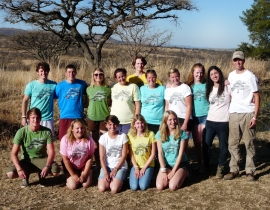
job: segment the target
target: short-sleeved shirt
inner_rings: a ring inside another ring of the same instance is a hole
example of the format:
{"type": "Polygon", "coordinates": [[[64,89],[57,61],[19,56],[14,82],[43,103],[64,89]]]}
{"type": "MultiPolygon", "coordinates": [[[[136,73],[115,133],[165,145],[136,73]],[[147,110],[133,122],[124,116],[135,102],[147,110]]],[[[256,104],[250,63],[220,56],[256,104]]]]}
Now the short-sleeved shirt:
{"type": "MultiPolygon", "coordinates": [[[[122,153],[123,145],[128,142],[128,140],[126,134],[123,133],[119,134],[118,135],[115,139],[111,139],[108,134],[108,132],[107,132],[101,136],[99,140],[99,143],[103,146],[104,146],[106,154],[105,157],[106,166],[110,168],[115,168],[120,160],[122,156],[122,153]]],[[[128,167],[126,160],[125,160],[121,167],[122,168],[127,169],[128,167]]]]}
{"type": "Polygon", "coordinates": [[[27,84],[25,89],[24,94],[30,97],[30,109],[34,107],[39,108],[42,114],[42,121],[45,121],[53,119],[54,110],[54,106],[55,90],[57,83],[54,81],[48,80],[44,83],[40,83],[37,79],[27,84]]]}
{"type": "MultiPolygon", "coordinates": [[[[185,132],[181,130],[181,135],[180,139],[174,140],[174,135],[170,135],[167,141],[163,142],[161,142],[162,144],[162,149],[164,157],[165,164],[170,166],[173,167],[174,167],[175,164],[178,156],[179,154],[179,152],[181,141],[183,141],[188,138],[188,136],[185,132]]],[[[187,162],[188,160],[186,153],[184,151],[181,162],[187,162]]],[[[161,141],[160,132],[159,130],[155,136],[155,138],[158,140],[156,141],[161,141]]]]}
{"type": "Polygon", "coordinates": [[[47,144],[49,144],[53,143],[53,141],[52,134],[50,129],[41,125],[40,126],[39,131],[34,132],[28,127],[30,126],[25,126],[21,128],[17,131],[13,141],[13,143],[20,146],[22,152],[21,159],[43,158],[47,157],[47,144]]]}
{"type": "Polygon", "coordinates": [[[84,109],[83,106],[83,95],[86,95],[86,89],[87,85],[85,81],[77,79],[72,83],[70,83],[65,80],[59,83],[56,87],[56,98],[58,98],[58,106],[60,110],[60,119],[70,119],[83,118],[84,109]]]}
{"type": "Polygon", "coordinates": [[[217,95],[218,89],[219,88],[213,87],[213,89],[209,96],[209,100],[210,104],[207,120],[217,122],[228,122],[229,120],[229,109],[231,98],[231,93],[230,86],[225,86],[223,93],[219,96],[217,95]]]}
{"type": "MultiPolygon", "coordinates": [[[[129,132],[128,135],[129,143],[131,146],[132,150],[135,160],[139,167],[140,168],[142,168],[148,160],[151,155],[151,152],[152,144],[156,142],[155,136],[154,132],[150,131],[148,137],[142,137],[132,136],[129,132]]],[[[154,167],[154,159],[150,164],[149,166],[152,167],[154,167]]]]}
{"type": "MultiPolygon", "coordinates": [[[[139,76],[137,76],[134,72],[134,74],[127,76],[126,81],[132,83],[136,84],[139,87],[144,86],[142,85],[148,84],[146,77],[146,75],[147,74],[143,73],[139,76]]],[[[156,79],[156,83],[160,85],[162,85],[162,82],[160,80],[156,79]]]]}
{"type": "Polygon", "coordinates": [[[95,150],[93,138],[89,137],[87,142],[85,142],[82,140],[77,140],[72,143],[70,141],[67,137],[66,134],[62,139],[60,143],[60,154],[68,157],[70,161],[72,168],[76,169],[78,170],[83,168],[88,160],[89,160],[90,155],[92,155],[93,154],[95,150]]]}
{"type": "MultiPolygon", "coordinates": [[[[169,106],[169,110],[170,110],[174,111],[177,115],[178,118],[184,118],[185,120],[187,107],[186,105],[185,98],[188,96],[193,95],[189,86],[183,83],[180,86],[168,88],[165,91],[165,100],[168,101],[169,106]]],[[[189,118],[192,119],[192,117],[189,118]]]]}
{"type": "Polygon", "coordinates": [[[112,87],[111,92],[112,101],[111,112],[110,114],[113,115],[117,116],[120,122],[120,124],[127,124],[131,123],[134,114],[135,106],[134,102],[136,101],[140,101],[140,92],[138,86],[134,84],[130,83],[129,83],[125,86],[123,86],[118,83],[112,87]]]}
{"type": "Polygon", "coordinates": [[[199,117],[206,116],[208,113],[209,107],[209,103],[206,98],[206,83],[202,83],[204,84],[194,84],[191,88],[193,95],[193,101],[192,116],[199,117]]]}
{"type": "Polygon", "coordinates": [[[231,95],[232,97],[229,112],[232,113],[249,113],[254,112],[255,108],[255,104],[252,102],[253,94],[253,93],[258,91],[258,84],[256,76],[250,71],[246,69],[243,73],[239,74],[236,73],[236,70],[235,70],[229,74],[228,79],[231,89],[231,95]]]}
{"type": "Polygon", "coordinates": [[[88,87],[86,91],[89,100],[89,104],[88,108],[87,113],[88,118],[94,121],[103,121],[109,114],[108,99],[110,99],[111,95],[111,90],[109,87],[101,86],[95,86],[93,87],[88,87]]]}
{"type": "Polygon", "coordinates": [[[147,123],[151,124],[158,125],[160,124],[163,116],[165,103],[164,98],[165,87],[160,85],[159,85],[155,88],[150,88],[146,85],[140,88],[141,98],[141,113],[144,117],[147,122],[147,123]]]}

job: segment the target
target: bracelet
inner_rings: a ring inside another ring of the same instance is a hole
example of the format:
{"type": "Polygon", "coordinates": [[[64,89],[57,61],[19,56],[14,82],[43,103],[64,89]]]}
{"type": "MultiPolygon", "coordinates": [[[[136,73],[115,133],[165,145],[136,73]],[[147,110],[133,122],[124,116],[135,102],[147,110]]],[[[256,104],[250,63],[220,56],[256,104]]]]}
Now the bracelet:
{"type": "Polygon", "coordinates": [[[115,168],[118,172],[119,169],[115,167],[114,170],[115,168]]]}
{"type": "Polygon", "coordinates": [[[253,116],[252,119],[254,120],[258,120],[253,116]]]}
{"type": "Polygon", "coordinates": [[[21,171],[23,171],[23,169],[19,169],[18,171],[17,169],[17,173],[21,171]]]}
{"type": "Polygon", "coordinates": [[[26,116],[21,116],[21,118],[26,118],[26,116]]]}
{"type": "Polygon", "coordinates": [[[162,173],[166,173],[166,168],[160,168],[160,170],[162,173]]]}
{"type": "Polygon", "coordinates": [[[140,168],[138,166],[134,166],[135,169],[140,168]]]}
{"type": "Polygon", "coordinates": [[[51,166],[49,165],[44,166],[49,169],[51,169],[51,166]]]}

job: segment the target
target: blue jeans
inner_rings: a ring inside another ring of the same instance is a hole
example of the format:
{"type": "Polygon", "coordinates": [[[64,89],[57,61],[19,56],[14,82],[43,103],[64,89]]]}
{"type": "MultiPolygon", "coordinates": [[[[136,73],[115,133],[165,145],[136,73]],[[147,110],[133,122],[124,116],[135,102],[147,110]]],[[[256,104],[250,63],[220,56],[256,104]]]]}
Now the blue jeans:
{"type": "Polygon", "coordinates": [[[133,166],[130,171],[129,181],[130,187],[133,190],[137,190],[139,189],[144,190],[148,189],[153,175],[154,169],[153,167],[149,167],[145,170],[145,174],[140,178],[137,179],[134,174],[135,169],[133,166]]]}
{"type": "Polygon", "coordinates": [[[219,148],[220,152],[219,159],[219,165],[223,166],[224,165],[226,164],[228,155],[228,146],[229,126],[229,122],[220,122],[208,121],[207,119],[202,141],[204,162],[206,166],[210,165],[212,160],[211,149],[213,141],[216,135],[218,135],[217,136],[219,140],[219,148]]]}

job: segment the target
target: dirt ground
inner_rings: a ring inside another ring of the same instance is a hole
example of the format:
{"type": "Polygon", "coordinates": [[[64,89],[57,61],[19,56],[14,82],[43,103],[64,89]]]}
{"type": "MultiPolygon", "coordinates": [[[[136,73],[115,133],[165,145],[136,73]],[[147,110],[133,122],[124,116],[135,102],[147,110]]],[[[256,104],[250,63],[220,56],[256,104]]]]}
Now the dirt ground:
{"type": "MultiPolygon", "coordinates": [[[[129,189],[128,181],[124,184],[123,189],[120,193],[113,195],[109,192],[104,193],[100,193],[97,188],[97,180],[98,172],[94,172],[93,183],[91,187],[87,189],[81,188],[73,191],[66,188],[65,184],[65,180],[63,176],[54,177],[47,177],[48,186],[42,189],[38,183],[38,177],[35,173],[30,176],[30,186],[24,189],[20,189],[21,179],[8,180],[5,174],[7,167],[11,165],[9,154],[13,143],[5,141],[0,141],[0,169],[2,175],[0,181],[0,209],[93,209],[189,209],[269,209],[270,203],[270,173],[269,138],[270,132],[257,133],[256,149],[257,153],[256,163],[257,167],[256,176],[256,181],[252,182],[247,182],[245,178],[244,164],[245,162],[245,151],[244,144],[241,144],[240,150],[243,158],[241,162],[241,176],[231,181],[220,180],[214,179],[215,171],[217,166],[218,154],[218,141],[215,139],[213,150],[214,162],[212,166],[205,174],[198,176],[192,174],[190,179],[186,181],[182,187],[176,191],[171,191],[167,189],[163,191],[158,191],[155,187],[155,177],[153,178],[150,189],[143,191],[133,191],[129,189]]],[[[189,145],[191,162],[190,167],[191,171],[196,165],[192,141],[190,140],[189,145]]],[[[57,155],[56,159],[59,163],[60,157],[58,150],[59,142],[56,143],[57,155]]]]}

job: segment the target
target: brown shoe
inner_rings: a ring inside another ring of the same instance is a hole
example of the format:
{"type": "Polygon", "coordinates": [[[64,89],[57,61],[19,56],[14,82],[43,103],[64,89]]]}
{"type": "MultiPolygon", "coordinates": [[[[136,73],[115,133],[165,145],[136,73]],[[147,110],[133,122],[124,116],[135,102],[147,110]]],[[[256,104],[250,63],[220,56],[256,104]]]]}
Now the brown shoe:
{"type": "Polygon", "coordinates": [[[237,172],[232,172],[228,173],[228,174],[224,176],[224,180],[231,180],[239,176],[239,173],[237,172]]]}
{"type": "Polygon", "coordinates": [[[246,180],[249,182],[251,182],[255,180],[254,175],[250,173],[248,174],[246,174],[246,180]]]}

